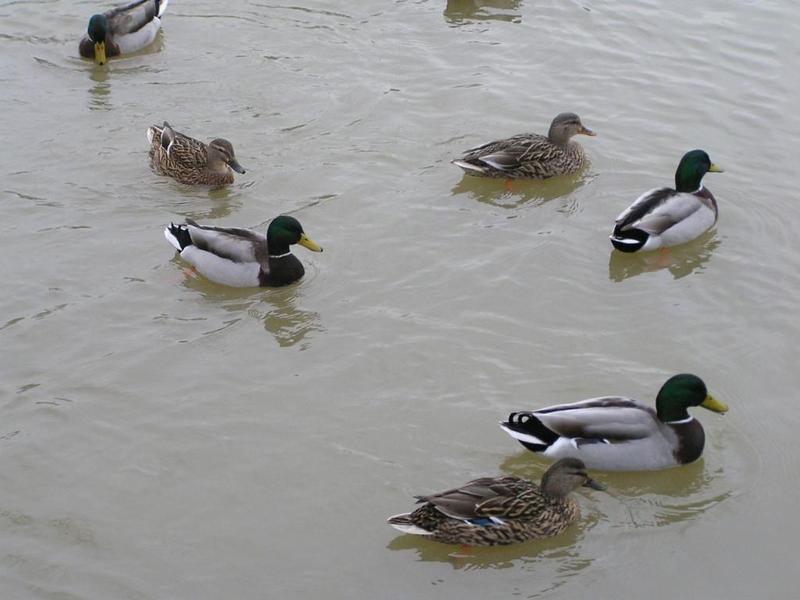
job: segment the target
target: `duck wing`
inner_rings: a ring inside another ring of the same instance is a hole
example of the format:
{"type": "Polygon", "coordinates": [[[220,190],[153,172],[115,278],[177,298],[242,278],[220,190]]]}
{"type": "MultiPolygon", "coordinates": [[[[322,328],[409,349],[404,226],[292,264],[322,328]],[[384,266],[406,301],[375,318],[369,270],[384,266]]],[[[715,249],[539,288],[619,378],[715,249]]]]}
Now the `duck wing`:
{"type": "Polygon", "coordinates": [[[478,519],[487,515],[480,507],[488,501],[506,500],[514,498],[526,489],[530,489],[534,485],[529,482],[513,476],[508,476],[497,478],[480,478],[469,482],[462,486],[427,496],[418,496],[418,502],[426,502],[431,504],[448,517],[459,519],[478,519]]]}
{"type": "Polygon", "coordinates": [[[487,143],[466,151],[462,159],[466,161],[480,161],[500,170],[513,170],[519,168],[522,163],[540,160],[546,160],[553,145],[546,136],[535,134],[521,134],[512,137],[487,143]]]}
{"type": "Polygon", "coordinates": [[[621,441],[646,438],[658,430],[658,421],[655,411],[630,399],[621,397],[600,397],[569,404],[557,405],[529,413],[537,419],[547,428],[559,436],[573,439],[580,438],[615,441],[621,441]]]}
{"type": "Polygon", "coordinates": [[[615,225],[615,234],[634,229],[638,229],[650,235],[659,235],[680,222],[688,218],[704,205],[695,194],[678,192],[670,188],[657,188],[644,193],[617,217],[615,225]]]}
{"type": "Polygon", "coordinates": [[[186,219],[188,231],[194,245],[201,249],[237,263],[260,263],[266,268],[268,256],[266,237],[249,229],[241,228],[225,228],[199,225],[191,219],[186,219]]]}
{"type": "Polygon", "coordinates": [[[176,131],[165,120],[162,127],[150,126],[155,133],[155,139],[160,140],[160,144],[166,153],[168,158],[188,168],[205,170],[208,158],[208,149],[207,145],[196,139],[176,131]]]}
{"type": "Polygon", "coordinates": [[[158,0],[137,0],[126,5],[109,10],[105,14],[108,20],[111,31],[114,35],[124,35],[134,33],[141,29],[152,22],[154,18],[160,16],[164,12],[167,2],[162,0],[160,4],[158,0]]]}

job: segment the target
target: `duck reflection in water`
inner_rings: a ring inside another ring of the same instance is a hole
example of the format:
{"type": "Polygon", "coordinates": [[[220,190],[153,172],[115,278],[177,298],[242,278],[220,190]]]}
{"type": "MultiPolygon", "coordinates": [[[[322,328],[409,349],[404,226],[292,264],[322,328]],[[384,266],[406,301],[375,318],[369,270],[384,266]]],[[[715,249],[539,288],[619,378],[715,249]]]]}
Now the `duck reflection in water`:
{"type": "Polygon", "coordinates": [[[90,74],[90,78],[94,83],[89,90],[88,106],[89,110],[103,110],[108,111],[114,108],[110,101],[111,93],[111,86],[109,80],[109,72],[105,69],[93,69],[90,74]]]}
{"type": "Polygon", "coordinates": [[[523,0],[448,0],[443,14],[447,22],[456,24],[471,20],[498,20],[518,23],[522,20],[518,11],[523,0]]]}
{"type": "Polygon", "coordinates": [[[642,253],[625,253],[614,250],[610,253],[609,266],[609,279],[617,282],[649,272],[654,272],[666,269],[671,273],[674,279],[680,279],[703,267],[710,259],[713,253],[721,242],[711,230],[694,241],[677,247],[642,253]]]}
{"type": "MultiPolygon", "coordinates": [[[[313,339],[312,332],[324,331],[319,313],[298,308],[300,284],[296,283],[280,288],[233,288],[218,285],[201,276],[191,268],[185,266],[177,255],[173,260],[185,267],[181,270],[184,286],[201,293],[205,302],[220,306],[228,312],[234,314],[235,318],[222,319],[219,325],[210,329],[206,326],[203,335],[214,334],[237,324],[246,315],[251,318],[262,322],[266,331],[274,337],[280,347],[291,347],[299,344],[300,351],[309,348],[313,339]]],[[[204,318],[207,322],[211,318],[204,318]]]]}
{"type": "MultiPolygon", "coordinates": [[[[523,180],[515,181],[512,190],[507,190],[504,180],[472,177],[462,177],[451,190],[452,196],[467,194],[474,199],[480,202],[501,208],[514,209],[530,203],[543,204],[558,198],[570,196],[573,192],[583,186],[592,176],[584,172],[571,175],[560,176],[542,180],[523,180]]],[[[569,205],[565,212],[572,213],[575,207],[574,197],[566,198],[569,205]]]]}
{"type": "MultiPolygon", "coordinates": [[[[701,457],[692,463],[664,471],[638,471],[630,472],[608,471],[595,471],[608,487],[608,492],[595,498],[596,506],[591,510],[585,510],[586,517],[583,527],[588,528],[598,521],[612,527],[660,527],[689,521],[698,518],[733,496],[735,485],[716,468],[707,466],[705,458],[701,457]]],[[[542,467],[540,461],[531,460],[531,453],[526,451],[509,456],[500,464],[499,469],[503,473],[524,478],[534,478],[542,467]]]]}
{"type": "MultiPolygon", "coordinates": [[[[146,64],[138,64],[134,62],[127,67],[119,63],[111,70],[107,65],[102,66],[92,63],[88,71],[89,79],[94,83],[88,89],[88,110],[111,110],[115,108],[111,101],[111,84],[112,74],[123,75],[129,75],[137,73],[146,73],[151,72],[151,67],[146,64]]],[[[160,52],[163,47],[163,41],[160,34],[154,43],[140,54],[147,54],[160,52]]]]}
{"type": "Polygon", "coordinates": [[[269,295],[263,298],[259,306],[252,307],[248,312],[250,316],[263,321],[265,330],[270,333],[281,347],[291,347],[299,344],[299,349],[304,350],[310,347],[314,336],[309,336],[312,332],[325,331],[320,322],[320,315],[316,312],[296,308],[297,294],[290,288],[283,288],[271,291],[269,295]]]}
{"type": "Polygon", "coordinates": [[[240,187],[250,187],[253,182],[248,182],[244,184],[238,184],[234,186],[225,186],[213,188],[209,188],[207,192],[207,198],[210,203],[208,208],[202,212],[192,212],[185,215],[199,222],[215,220],[228,216],[241,208],[242,204],[240,187]]]}
{"type": "Polygon", "coordinates": [[[579,543],[583,536],[582,528],[592,526],[594,519],[590,517],[586,519],[581,527],[572,527],[559,536],[507,546],[478,547],[470,546],[449,546],[418,536],[396,536],[386,545],[387,549],[395,551],[415,551],[418,561],[447,563],[456,570],[504,569],[526,564],[532,564],[555,559],[565,566],[564,578],[577,574],[594,561],[582,558],[579,543]]]}

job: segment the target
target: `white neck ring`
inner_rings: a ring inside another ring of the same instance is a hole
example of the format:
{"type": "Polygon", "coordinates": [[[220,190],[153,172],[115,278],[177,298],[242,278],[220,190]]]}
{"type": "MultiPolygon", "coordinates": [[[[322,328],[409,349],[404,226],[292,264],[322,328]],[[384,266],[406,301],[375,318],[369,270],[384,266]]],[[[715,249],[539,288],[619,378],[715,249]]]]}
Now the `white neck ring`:
{"type": "Polygon", "coordinates": [[[666,424],[672,425],[689,423],[690,422],[694,420],[694,416],[690,416],[686,418],[681,420],[671,421],[666,422],[666,424]]]}

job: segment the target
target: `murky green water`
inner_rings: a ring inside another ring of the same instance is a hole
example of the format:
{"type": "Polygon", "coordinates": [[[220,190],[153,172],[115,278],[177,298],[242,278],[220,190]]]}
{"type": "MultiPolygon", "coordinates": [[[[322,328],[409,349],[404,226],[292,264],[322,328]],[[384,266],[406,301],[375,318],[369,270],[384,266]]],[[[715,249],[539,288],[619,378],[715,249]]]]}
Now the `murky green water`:
{"type": "Polygon", "coordinates": [[[97,2],[0,1],[1,197],[2,251],[0,430],[0,594],[4,599],[295,598],[789,598],[796,593],[791,570],[800,528],[794,515],[797,486],[797,355],[800,260],[796,249],[799,116],[800,5],[790,0],[755,2],[450,1],[265,3],[172,0],[158,42],[148,51],[100,68],[77,58],[77,41],[97,2]],[[710,439],[703,460],[681,469],[650,474],[600,474],[610,493],[580,492],[584,519],[557,539],[504,549],[464,550],[396,534],[383,519],[411,507],[411,496],[501,471],[538,478],[547,464],[523,450],[496,426],[509,411],[616,392],[650,401],[668,374],[696,371],[731,409],[725,417],[696,410],[710,439]],[[261,227],[280,212],[292,212],[326,251],[322,256],[296,249],[308,272],[302,284],[273,291],[227,290],[187,275],[160,233],[166,223],[189,216],[213,224],[261,227]],[[613,255],[607,237],[615,216],[644,189],[670,183],[679,157],[690,148],[703,147],[727,172],[706,177],[722,214],[716,231],[672,253],[665,267],[655,257],[613,255]],[[580,178],[504,188],[503,183],[466,179],[448,161],[469,145],[524,131],[543,131],[561,110],[576,111],[600,136],[581,139],[593,164],[580,178]],[[229,137],[248,173],[226,190],[190,189],[149,172],[145,128],[163,120],[201,139],[229,137]]]}

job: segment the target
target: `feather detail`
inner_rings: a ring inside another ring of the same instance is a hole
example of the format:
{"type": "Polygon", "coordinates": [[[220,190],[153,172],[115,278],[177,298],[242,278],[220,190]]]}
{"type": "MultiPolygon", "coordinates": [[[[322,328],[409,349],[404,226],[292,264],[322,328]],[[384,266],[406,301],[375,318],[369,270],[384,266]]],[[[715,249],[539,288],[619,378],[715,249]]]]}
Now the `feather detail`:
{"type": "Polygon", "coordinates": [[[686,407],[704,404],[706,394],[705,385],[696,376],[681,374],[669,379],[662,387],[657,400],[658,411],[628,398],[616,396],[599,397],[573,403],[556,405],[532,411],[513,412],[501,425],[502,429],[528,449],[554,460],[569,457],[580,459],[589,468],[626,471],[663,469],[695,460],[702,452],[704,438],[701,425],[694,419],[687,419],[686,407]],[[677,391],[668,392],[683,384],[688,392],[681,388],[677,391]]]}
{"type": "Polygon", "coordinates": [[[548,136],[532,133],[521,134],[491,142],[466,150],[461,158],[451,162],[467,173],[478,176],[511,179],[544,179],[560,175],[575,173],[585,166],[586,162],[584,152],[581,146],[569,138],[578,133],[595,134],[582,126],[578,116],[573,113],[563,113],[554,118],[548,136]]]}
{"type": "Polygon", "coordinates": [[[231,165],[243,172],[236,159],[232,144],[226,140],[219,138],[213,141],[210,146],[198,140],[185,135],[175,130],[165,121],[162,126],[153,125],[148,128],[147,138],[150,144],[149,155],[151,168],[158,174],[172,177],[182,183],[189,185],[207,185],[218,186],[233,183],[234,177],[231,165]]]}
{"type": "Polygon", "coordinates": [[[171,223],[163,232],[168,242],[180,252],[180,257],[193,265],[200,274],[217,283],[233,287],[273,287],[286,285],[301,279],[304,274],[304,266],[288,249],[290,244],[299,243],[318,252],[323,250],[306,236],[297,220],[282,214],[271,222],[266,236],[246,228],[226,228],[200,225],[188,217],[185,223],[177,225],[171,223]],[[281,252],[274,255],[270,252],[271,246],[281,252]]]}
{"type": "Polygon", "coordinates": [[[567,459],[551,466],[543,477],[541,486],[514,476],[475,479],[457,488],[417,498],[422,505],[412,512],[393,516],[388,519],[389,524],[402,532],[430,536],[433,540],[445,543],[484,546],[504,545],[557,535],[580,516],[580,511],[576,501],[568,496],[569,492],[582,485],[596,485],[585,472],[583,463],[577,460],[567,459]]]}
{"type": "Polygon", "coordinates": [[[718,208],[715,198],[701,183],[703,175],[710,170],[720,171],[719,167],[713,165],[704,151],[696,150],[684,154],[676,173],[676,189],[666,187],[649,190],[640,196],[617,217],[610,239],[613,246],[623,252],[646,251],[683,244],[697,238],[716,224],[718,217],[718,208]],[[696,188],[696,191],[678,191],[696,188]]]}

